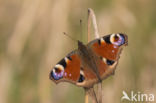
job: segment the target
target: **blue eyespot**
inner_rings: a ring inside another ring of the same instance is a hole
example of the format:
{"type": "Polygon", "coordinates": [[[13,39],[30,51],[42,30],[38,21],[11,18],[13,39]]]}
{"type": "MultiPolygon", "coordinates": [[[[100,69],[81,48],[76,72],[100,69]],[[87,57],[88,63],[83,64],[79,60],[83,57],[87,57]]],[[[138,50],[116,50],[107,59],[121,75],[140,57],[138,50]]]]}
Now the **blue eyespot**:
{"type": "Polygon", "coordinates": [[[115,34],[111,36],[111,40],[112,44],[119,46],[123,45],[125,42],[125,38],[123,34],[115,34]]]}
{"type": "Polygon", "coordinates": [[[59,68],[53,68],[55,69],[51,72],[51,77],[52,75],[53,79],[58,80],[62,78],[63,78],[64,70],[59,70],[59,68]]]}

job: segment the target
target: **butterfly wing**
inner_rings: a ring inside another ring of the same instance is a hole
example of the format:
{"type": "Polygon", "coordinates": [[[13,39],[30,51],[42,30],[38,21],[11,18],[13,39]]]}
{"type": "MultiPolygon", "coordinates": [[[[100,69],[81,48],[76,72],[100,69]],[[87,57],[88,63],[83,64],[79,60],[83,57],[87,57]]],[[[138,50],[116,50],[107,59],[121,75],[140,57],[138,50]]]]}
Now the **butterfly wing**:
{"type": "Polygon", "coordinates": [[[82,61],[79,54],[77,50],[76,50],[70,53],[64,58],[53,67],[50,73],[49,78],[55,82],[56,84],[62,82],[69,82],[74,84],[78,86],[85,87],[91,87],[94,82],[97,81],[96,78],[95,72],[94,74],[92,70],[91,72],[90,69],[89,69],[83,65],[82,61]]]}
{"type": "Polygon", "coordinates": [[[54,66],[55,67],[51,69],[53,70],[50,72],[50,79],[54,81],[56,83],[60,83],[58,82],[65,81],[70,82],[75,84],[78,80],[80,75],[80,59],[78,55],[76,50],[70,53],[64,58],[54,66]]]}
{"type": "Polygon", "coordinates": [[[114,73],[114,71],[118,62],[119,57],[123,47],[124,46],[128,44],[128,39],[127,35],[119,33],[120,34],[111,34],[100,38],[92,41],[87,45],[96,55],[97,56],[96,63],[98,67],[97,67],[100,74],[100,77],[103,79],[107,77],[113,73],[114,73]]]}

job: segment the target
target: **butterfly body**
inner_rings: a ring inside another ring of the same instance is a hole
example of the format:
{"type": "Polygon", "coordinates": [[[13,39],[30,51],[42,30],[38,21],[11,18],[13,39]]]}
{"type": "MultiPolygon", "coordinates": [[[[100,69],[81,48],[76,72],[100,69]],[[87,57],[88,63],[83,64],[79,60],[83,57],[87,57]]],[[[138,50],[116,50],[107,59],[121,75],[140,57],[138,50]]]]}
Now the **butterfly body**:
{"type": "Polygon", "coordinates": [[[79,55],[81,59],[82,65],[81,67],[86,67],[86,70],[87,68],[90,72],[90,70],[94,73],[95,73],[96,76],[100,83],[101,81],[100,74],[99,73],[96,62],[98,58],[97,57],[96,55],[89,46],[85,46],[82,42],[78,41],[78,47],[79,55]]]}
{"type": "Polygon", "coordinates": [[[102,80],[106,78],[110,75],[113,74],[117,65],[120,54],[122,50],[123,46],[127,45],[128,42],[127,35],[119,33],[120,34],[111,34],[94,40],[90,42],[86,45],[85,46],[82,42],[78,41],[78,49],[70,53],[63,59],[58,63],[55,65],[50,74],[50,79],[54,81],[56,83],[58,83],[62,81],[70,82],[78,86],[89,88],[93,86],[95,84],[102,81],[102,80]]]}

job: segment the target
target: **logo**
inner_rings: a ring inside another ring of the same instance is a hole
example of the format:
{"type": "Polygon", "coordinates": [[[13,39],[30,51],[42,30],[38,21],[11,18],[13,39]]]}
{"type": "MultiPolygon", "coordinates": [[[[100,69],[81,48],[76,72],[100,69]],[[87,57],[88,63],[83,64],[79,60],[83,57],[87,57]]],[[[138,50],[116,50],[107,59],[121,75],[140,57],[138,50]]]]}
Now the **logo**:
{"type": "Polygon", "coordinates": [[[132,90],[129,96],[125,91],[121,92],[123,93],[123,95],[121,99],[121,101],[127,100],[131,102],[145,102],[143,101],[148,102],[153,102],[154,100],[154,96],[155,98],[154,94],[150,93],[152,94],[148,94],[139,92],[136,93],[133,91],[132,90]]]}

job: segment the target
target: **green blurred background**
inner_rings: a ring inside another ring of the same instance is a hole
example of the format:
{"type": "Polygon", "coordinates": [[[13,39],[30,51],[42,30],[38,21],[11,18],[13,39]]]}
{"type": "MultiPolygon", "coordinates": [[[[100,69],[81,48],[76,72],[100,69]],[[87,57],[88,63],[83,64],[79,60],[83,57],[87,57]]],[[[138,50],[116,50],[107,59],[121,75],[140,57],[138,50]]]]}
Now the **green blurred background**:
{"type": "MultiPolygon", "coordinates": [[[[71,51],[77,48],[77,43],[72,41],[71,39],[66,36],[62,35],[62,32],[66,32],[74,38],[81,40],[85,43],[87,43],[87,8],[92,8],[95,12],[97,19],[98,26],[101,36],[112,33],[122,32],[127,34],[129,38],[129,44],[122,53],[115,75],[103,81],[103,103],[121,103],[122,92],[123,90],[129,93],[133,90],[134,92],[151,93],[156,94],[156,0],[0,0],[0,103],[83,103],[84,99],[84,93],[83,89],[68,83],[61,83],[57,85],[49,80],[49,72],[54,65],[67,54],[71,51]],[[79,20],[82,19],[82,26],[80,26],[79,20]]],[[[128,101],[124,101],[122,102],[129,103],[128,101]]]]}

